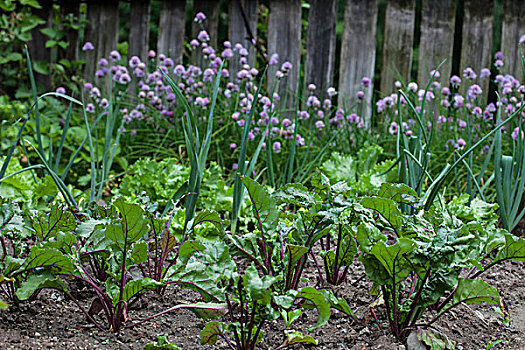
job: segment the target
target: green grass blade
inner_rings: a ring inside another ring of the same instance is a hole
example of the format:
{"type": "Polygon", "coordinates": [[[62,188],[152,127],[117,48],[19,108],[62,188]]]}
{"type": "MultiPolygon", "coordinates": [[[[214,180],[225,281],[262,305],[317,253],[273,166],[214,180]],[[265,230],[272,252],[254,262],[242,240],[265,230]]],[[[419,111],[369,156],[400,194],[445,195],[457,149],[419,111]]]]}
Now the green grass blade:
{"type": "Polygon", "coordinates": [[[61,158],[62,152],[66,138],[67,134],[69,130],[69,126],[71,118],[72,107],[72,103],[70,103],[69,106],[64,123],[64,126],[62,130],[62,134],[57,152],[54,169],[55,173],[58,172],[58,168],[61,158]]]}

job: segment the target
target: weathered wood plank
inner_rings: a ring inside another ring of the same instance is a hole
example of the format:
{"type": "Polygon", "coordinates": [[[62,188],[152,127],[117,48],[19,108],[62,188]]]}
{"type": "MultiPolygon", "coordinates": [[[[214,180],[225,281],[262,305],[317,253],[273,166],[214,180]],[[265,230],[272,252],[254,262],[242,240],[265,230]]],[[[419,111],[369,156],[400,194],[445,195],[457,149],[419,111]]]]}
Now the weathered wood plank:
{"type": "Polygon", "coordinates": [[[132,0],[130,8],[130,29],[128,43],[129,43],[128,56],[138,56],[143,61],[147,60],[149,37],[150,9],[150,0],[132,0]]]}
{"type": "Polygon", "coordinates": [[[90,42],[94,45],[95,49],[83,53],[83,58],[87,61],[85,71],[85,76],[88,81],[94,79],[94,73],[96,70],[97,64],[100,58],[109,56],[109,53],[117,48],[118,38],[118,23],[119,17],[118,4],[118,0],[110,1],[91,0],[87,2],[87,19],[89,22],[86,27],[84,42],[90,42]]]}
{"type": "MultiPolygon", "coordinates": [[[[45,48],[45,42],[50,39],[39,31],[40,29],[52,27],[53,19],[52,12],[53,12],[51,0],[40,1],[42,8],[40,9],[33,9],[31,12],[47,22],[36,27],[31,31],[32,39],[28,44],[29,48],[30,57],[33,63],[37,61],[51,62],[51,48],[45,48]]],[[[35,77],[36,83],[44,88],[44,90],[49,90],[52,84],[51,75],[42,75],[35,72],[35,77]]]]}
{"type": "MultiPolygon", "coordinates": [[[[482,68],[490,68],[492,47],[492,40],[494,0],[464,0],[464,18],[462,34],[461,58],[460,71],[462,72],[465,68],[470,67],[479,75],[482,68]]],[[[483,90],[485,96],[487,96],[488,90],[488,78],[478,83],[483,90]]]]}
{"type": "Polygon", "coordinates": [[[504,72],[512,75],[521,81],[524,77],[521,64],[521,60],[519,46],[519,41],[522,35],[525,35],[525,3],[521,0],[504,0],[504,5],[502,31],[502,49],[505,59],[505,65],[503,69],[504,72]]]}
{"type": "Polygon", "coordinates": [[[337,0],[311,0],[309,9],[306,47],[305,80],[306,84],[314,84],[319,89],[325,90],[332,85],[333,79],[335,59],[336,43],[337,0]]]}
{"type": "Polygon", "coordinates": [[[387,2],[385,20],[382,50],[381,77],[380,90],[386,93],[391,92],[394,86],[394,80],[402,80],[406,82],[410,79],[411,66],[412,62],[414,29],[415,19],[415,0],[391,0],[387,2]]]}
{"type": "MultiPolygon", "coordinates": [[[[64,40],[68,43],[67,49],[59,55],[58,59],[64,58],[71,61],[78,60],[79,38],[79,31],[72,29],[67,29],[62,24],[62,27],[66,32],[64,40]]],[[[60,9],[60,17],[63,19],[71,15],[75,17],[78,22],[80,15],[80,3],[73,1],[62,1],[59,3],[60,9]]]]}
{"type": "Polygon", "coordinates": [[[195,22],[193,22],[192,31],[192,39],[197,37],[197,36],[202,29],[201,25],[203,26],[208,33],[210,37],[210,43],[214,48],[217,46],[218,26],[219,19],[220,1],[214,0],[194,0],[193,5],[193,13],[194,17],[198,12],[203,12],[206,16],[206,20],[201,24],[195,22]]]}
{"type": "Polygon", "coordinates": [[[186,12],[186,0],[162,0],[160,13],[159,26],[159,31],[157,45],[157,50],[159,54],[164,54],[173,59],[176,64],[181,63],[183,55],[186,12]]]}
{"type": "MultiPolygon", "coordinates": [[[[354,99],[357,92],[363,89],[361,85],[361,81],[363,77],[367,77],[373,80],[376,51],[376,38],[378,9],[377,4],[377,0],[347,0],[345,3],[344,27],[340,60],[339,77],[339,98],[338,102],[340,106],[344,107],[349,105],[350,101],[354,99]]],[[[363,116],[365,117],[366,124],[369,125],[372,110],[371,106],[373,87],[372,85],[365,91],[363,116]]]]}
{"type": "Polygon", "coordinates": [[[452,65],[452,61],[454,37],[454,32],[456,5],[456,0],[443,0],[439,1],[429,0],[422,0],[422,7],[421,34],[419,48],[418,84],[422,87],[426,86],[430,77],[429,72],[434,69],[445,59],[446,60],[439,70],[444,82],[450,77],[452,65]]]}
{"type": "MultiPolygon", "coordinates": [[[[251,42],[249,33],[255,38],[257,34],[257,14],[258,0],[231,0],[229,10],[229,35],[228,37],[232,45],[239,43],[243,45],[243,47],[247,49],[249,54],[247,62],[251,67],[255,61],[255,48],[253,43],[251,42]],[[243,10],[246,17],[246,22],[243,16],[243,10]],[[249,31],[246,27],[247,24],[249,28],[249,31]]],[[[237,70],[238,66],[238,61],[236,60],[231,62],[230,67],[230,71],[233,72],[237,70]]]]}
{"type": "Polygon", "coordinates": [[[301,45],[301,0],[270,0],[269,7],[268,30],[268,52],[269,56],[277,52],[279,58],[279,64],[270,66],[268,70],[268,83],[270,87],[273,87],[276,81],[276,73],[284,62],[289,61],[292,65],[292,69],[287,73],[287,77],[283,78],[279,87],[281,98],[281,106],[285,106],[292,109],[294,105],[293,95],[296,93],[299,76],[301,45]]]}

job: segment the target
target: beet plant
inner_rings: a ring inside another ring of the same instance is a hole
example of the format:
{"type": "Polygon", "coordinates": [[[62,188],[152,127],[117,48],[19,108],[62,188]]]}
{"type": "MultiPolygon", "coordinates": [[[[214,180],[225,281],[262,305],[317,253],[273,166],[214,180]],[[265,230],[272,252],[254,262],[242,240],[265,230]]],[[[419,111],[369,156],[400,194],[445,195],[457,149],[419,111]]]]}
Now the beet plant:
{"type": "Polygon", "coordinates": [[[361,204],[375,212],[375,224],[366,223],[359,225],[357,238],[361,252],[360,259],[364,265],[367,276],[373,284],[372,292],[381,293],[385,303],[390,329],[395,337],[404,341],[412,331],[424,329],[426,336],[436,339],[440,335],[433,331],[433,323],[459,304],[488,304],[499,305],[500,297],[497,289],[478,277],[494,265],[507,260],[525,260],[525,240],[517,238],[497,226],[496,205],[491,205],[476,199],[468,206],[468,196],[459,197],[447,204],[438,201],[427,212],[413,189],[405,185],[384,184],[377,196],[362,197],[361,204]],[[413,208],[414,215],[404,214],[400,208],[401,204],[413,208]],[[430,318],[422,319],[428,313],[430,318]]]}

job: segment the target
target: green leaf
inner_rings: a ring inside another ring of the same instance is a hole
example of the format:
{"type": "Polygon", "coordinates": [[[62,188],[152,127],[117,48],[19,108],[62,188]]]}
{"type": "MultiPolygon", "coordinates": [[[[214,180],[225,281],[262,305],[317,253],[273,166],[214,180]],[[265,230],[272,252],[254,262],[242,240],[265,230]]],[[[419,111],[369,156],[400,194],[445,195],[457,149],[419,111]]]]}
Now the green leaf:
{"type": "Polygon", "coordinates": [[[244,175],[241,179],[248,192],[253,205],[253,209],[263,235],[273,232],[276,226],[279,213],[275,200],[262,185],[259,184],[254,180],[244,175]]]}
{"type": "MultiPolygon", "coordinates": [[[[39,30],[41,31],[40,32],[48,37],[52,39],[55,39],[57,35],[57,30],[56,30],[52,28],[44,28],[39,30]]],[[[47,46],[47,43],[46,44],[47,46]]]]}
{"type": "Polygon", "coordinates": [[[417,198],[417,193],[410,187],[405,184],[401,183],[385,183],[381,185],[381,187],[378,196],[385,198],[388,198],[398,203],[405,203],[410,204],[417,203],[418,199],[417,198]]]}
{"type": "Polygon", "coordinates": [[[299,207],[308,208],[312,207],[319,208],[321,204],[321,200],[320,196],[303,185],[296,183],[291,183],[293,184],[288,184],[280,188],[278,192],[274,195],[279,201],[281,203],[291,204],[299,206],[299,207]]]}
{"type": "Polygon", "coordinates": [[[56,185],[56,184],[51,176],[48,175],[43,178],[40,181],[35,190],[35,198],[37,199],[42,198],[48,196],[55,197],[58,193],[58,189],[56,185]]]}
{"type": "Polygon", "coordinates": [[[217,336],[226,337],[225,333],[227,326],[224,322],[212,321],[207,323],[201,332],[200,337],[200,344],[203,345],[207,344],[210,345],[215,345],[217,341],[217,336]]]}
{"type": "Polygon", "coordinates": [[[38,0],[19,0],[20,4],[26,6],[30,6],[34,8],[41,9],[42,7],[38,2],[38,0]]]}
{"type": "Polygon", "coordinates": [[[403,224],[403,219],[402,214],[397,205],[392,199],[379,197],[362,197],[361,204],[365,207],[376,211],[384,217],[384,219],[388,221],[393,229],[397,231],[400,229],[403,224]]]}
{"type": "Polygon", "coordinates": [[[286,247],[288,255],[288,264],[293,267],[298,262],[301,257],[308,253],[309,249],[306,247],[297,245],[288,244],[286,247]]]}
{"type": "Polygon", "coordinates": [[[56,46],[57,46],[57,42],[53,40],[48,40],[47,42],[46,40],[45,47],[48,48],[52,48],[56,46]]]}
{"type": "Polygon", "coordinates": [[[281,346],[282,347],[300,343],[311,344],[318,345],[318,341],[312,337],[308,335],[303,335],[301,332],[298,331],[286,334],[286,338],[284,342],[281,346]]]}
{"type": "Polygon", "coordinates": [[[411,271],[411,267],[403,256],[413,250],[414,246],[414,242],[407,238],[401,237],[394,245],[387,246],[385,242],[381,241],[377,242],[372,248],[370,253],[378,259],[391,277],[395,277],[396,283],[400,282],[406,279],[411,271]]]}
{"type": "Polygon", "coordinates": [[[352,182],[356,180],[357,169],[357,165],[353,157],[349,155],[342,155],[338,153],[332,153],[330,160],[323,162],[321,169],[324,174],[326,174],[332,183],[335,183],[343,180],[348,182],[352,182]]]}
{"type": "Polygon", "coordinates": [[[500,296],[496,288],[490,285],[485,281],[477,279],[470,279],[460,278],[458,284],[453,300],[454,303],[479,304],[485,302],[494,305],[499,305],[500,300],[500,296]]]}
{"type": "Polygon", "coordinates": [[[33,218],[33,227],[36,232],[37,236],[40,241],[46,241],[50,238],[56,236],[58,232],[66,232],[75,231],[77,224],[77,222],[73,214],[67,209],[62,207],[57,204],[53,204],[51,207],[49,212],[41,211],[33,218]]]}
{"type": "Polygon", "coordinates": [[[252,298],[253,300],[260,301],[265,305],[269,304],[272,296],[270,288],[274,282],[279,278],[267,275],[260,278],[258,271],[253,264],[247,268],[244,274],[243,281],[244,286],[252,298]]]}
{"type": "Polygon", "coordinates": [[[22,55],[19,53],[15,52],[11,52],[4,56],[0,56],[0,64],[4,64],[13,61],[21,61],[22,59],[22,55]]]}
{"type": "Polygon", "coordinates": [[[309,331],[312,331],[319,327],[323,326],[328,322],[330,315],[330,305],[327,301],[322,293],[311,287],[303,287],[297,297],[300,298],[304,298],[312,302],[315,306],[318,312],[318,318],[316,324],[312,327],[309,328],[309,331]]]}
{"type": "Polygon", "coordinates": [[[107,226],[106,231],[106,237],[117,244],[122,248],[126,244],[130,245],[146,235],[148,230],[148,225],[144,214],[144,210],[137,204],[132,204],[124,203],[123,198],[120,198],[115,201],[114,205],[119,211],[122,218],[122,222],[118,224],[112,224],[107,226]]]}
{"type": "Polygon", "coordinates": [[[211,223],[217,227],[219,229],[222,223],[222,220],[217,212],[209,210],[205,210],[200,212],[194,217],[194,218],[192,222],[191,229],[192,230],[198,225],[203,224],[201,223],[207,222],[211,223]]]}
{"type": "MultiPolygon", "coordinates": [[[[127,302],[134,296],[140,293],[145,291],[154,290],[159,287],[164,286],[164,283],[155,280],[150,278],[139,279],[130,281],[126,284],[123,290],[122,300],[127,302]]],[[[114,306],[119,301],[114,298],[113,300],[114,306]]]]}
{"type": "Polygon", "coordinates": [[[9,305],[2,300],[0,298],[0,310],[3,310],[8,309],[9,305]]]}
{"type": "Polygon", "coordinates": [[[137,242],[132,245],[132,251],[130,257],[131,261],[135,264],[139,264],[146,261],[148,256],[148,244],[145,242],[137,242]]]}
{"type": "Polygon", "coordinates": [[[33,274],[28,277],[20,286],[15,293],[17,297],[21,300],[26,300],[36,291],[40,289],[46,288],[50,288],[55,289],[61,291],[67,292],[67,288],[64,282],[60,278],[54,277],[52,274],[46,273],[42,274],[33,274]]]}
{"type": "Polygon", "coordinates": [[[289,328],[300,316],[302,312],[300,311],[302,310],[294,310],[288,311],[284,310],[280,310],[280,312],[285,324],[285,328],[289,328]]]}
{"type": "Polygon", "coordinates": [[[525,261],[525,242],[524,238],[519,238],[509,233],[505,233],[505,243],[503,247],[499,251],[494,261],[506,260],[525,261]]]}
{"type": "Polygon", "coordinates": [[[455,348],[456,342],[452,340],[448,339],[447,335],[440,333],[436,333],[430,330],[417,330],[417,339],[418,339],[425,344],[431,348],[428,350],[454,350],[455,348]]]}
{"type": "Polygon", "coordinates": [[[155,343],[149,343],[145,345],[143,349],[146,350],[183,350],[174,344],[168,341],[168,335],[162,335],[157,337],[157,342],[155,343]]]}
{"type": "Polygon", "coordinates": [[[71,261],[69,257],[63,255],[61,252],[54,248],[41,248],[34,246],[31,249],[30,253],[26,259],[26,264],[25,268],[29,270],[41,267],[45,268],[50,269],[58,273],[71,273],[75,271],[75,268],[71,261]]]}

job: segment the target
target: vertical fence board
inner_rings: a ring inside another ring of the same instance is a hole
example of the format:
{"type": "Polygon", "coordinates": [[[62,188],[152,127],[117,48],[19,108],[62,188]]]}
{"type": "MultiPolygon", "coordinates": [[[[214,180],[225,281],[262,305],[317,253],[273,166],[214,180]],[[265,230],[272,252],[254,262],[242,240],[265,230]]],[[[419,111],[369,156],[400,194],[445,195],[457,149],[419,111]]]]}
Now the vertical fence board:
{"type": "Polygon", "coordinates": [[[381,91],[386,93],[392,91],[395,80],[401,80],[408,82],[411,70],[413,41],[415,18],[415,0],[392,0],[387,2],[383,40],[381,71],[381,91]]]}
{"type": "MultiPolygon", "coordinates": [[[[339,77],[339,100],[338,102],[340,106],[348,106],[348,102],[352,99],[359,90],[362,90],[361,81],[362,77],[368,77],[373,80],[376,51],[376,33],[378,9],[377,4],[377,0],[347,0],[345,4],[344,25],[340,60],[339,77]]],[[[363,110],[366,124],[369,125],[372,110],[371,106],[373,87],[372,85],[366,92],[365,97],[365,110],[363,110]]]]}
{"type": "Polygon", "coordinates": [[[308,84],[312,83],[324,91],[332,85],[335,60],[336,40],[337,0],[311,0],[308,18],[307,40],[306,45],[305,82],[308,84]]]}
{"type": "MultiPolygon", "coordinates": [[[[45,48],[45,42],[50,39],[39,31],[40,29],[52,27],[53,20],[52,15],[52,1],[48,0],[40,2],[42,9],[32,9],[32,12],[47,22],[36,27],[31,31],[32,39],[29,43],[29,51],[32,62],[40,61],[51,62],[51,48],[45,48]]],[[[49,90],[52,84],[51,79],[51,75],[42,75],[35,72],[35,79],[38,84],[43,86],[45,90],[49,90]]]]}
{"type": "Polygon", "coordinates": [[[118,38],[118,22],[119,18],[118,1],[111,1],[89,1],[87,4],[87,19],[90,23],[86,27],[84,42],[90,42],[94,45],[95,49],[84,53],[83,57],[87,62],[86,64],[85,77],[88,81],[94,79],[94,75],[99,59],[103,57],[108,57],[109,53],[117,48],[118,38]]]}
{"type": "Polygon", "coordinates": [[[443,0],[439,1],[429,0],[423,0],[422,5],[421,35],[420,39],[419,50],[418,82],[422,88],[427,84],[430,77],[429,72],[434,69],[445,59],[447,59],[440,69],[440,73],[445,82],[450,77],[452,65],[452,60],[454,37],[455,14],[456,8],[456,0],[443,0]]]}
{"type": "MultiPolygon", "coordinates": [[[[471,67],[478,75],[482,68],[490,68],[492,47],[493,16],[494,0],[465,0],[464,5],[464,18],[462,36],[462,42],[460,72],[467,67],[471,67]]],[[[487,96],[488,88],[488,79],[480,82],[480,85],[483,90],[485,96],[487,96]]]]}
{"type": "MultiPolygon", "coordinates": [[[[59,59],[64,58],[71,61],[74,60],[78,60],[79,31],[69,28],[65,28],[62,24],[62,27],[66,32],[64,40],[68,43],[68,47],[59,57],[59,59]]],[[[59,5],[60,5],[60,16],[62,19],[71,14],[78,20],[80,16],[80,11],[79,2],[62,1],[59,5]]]]}
{"type": "Polygon", "coordinates": [[[186,0],[163,0],[161,6],[159,24],[159,28],[157,46],[158,53],[164,54],[173,59],[176,64],[182,63],[184,44],[184,37],[186,13],[186,0]]]}
{"type": "Polygon", "coordinates": [[[521,81],[524,77],[522,69],[519,46],[519,40],[522,35],[525,35],[525,5],[522,0],[504,0],[504,5],[502,31],[502,49],[505,59],[505,66],[503,70],[507,73],[512,75],[521,81]]]}
{"type": "MultiPolygon", "coordinates": [[[[230,2],[229,13],[229,39],[232,44],[240,43],[247,49],[249,54],[248,59],[248,63],[251,67],[255,61],[255,48],[249,37],[249,33],[250,32],[255,39],[257,34],[257,12],[258,0],[233,0],[230,2]],[[246,17],[246,22],[243,16],[243,10],[246,17]],[[249,27],[249,31],[246,27],[247,24],[249,27]]],[[[237,70],[238,62],[232,60],[231,71],[233,72],[237,70]]]]}
{"type": "Polygon", "coordinates": [[[150,7],[150,0],[132,0],[130,8],[130,29],[128,42],[129,42],[128,56],[138,56],[143,61],[147,60],[149,37],[150,7]]]}
{"type": "MultiPolygon", "coordinates": [[[[206,15],[206,19],[203,23],[204,28],[208,33],[210,37],[210,45],[212,45],[215,49],[217,45],[218,27],[220,5],[220,1],[212,0],[194,0],[193,5],[193,15],[195,16],[198,12],[202,12],[206,15]]],[[[197,37],[197,36],[201,30],[201,24],[193,22],[193,36],[190,40],[197,37]]]]}
{"type": "Polygon", "coordinates": [[[276,72],[284,62],[288,61],[292,64],[292,68],[288,73],[287,77],[283,78],[279,88],[282,106],[289,108],[293,108],[292,95],[286,92],[296,93],[299,76],[301,48],[301,0],[271,0],[269,6],[268,31],[268,55],[270,56],[276,52],[279,56],[279,64],[270,66],[268,70],[268,80],[270,90],[276,82],[276,72]],[[286,104],[282,103],[287,100],[286,104]]]}

